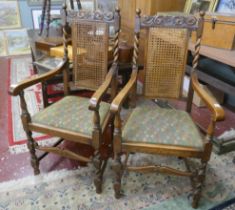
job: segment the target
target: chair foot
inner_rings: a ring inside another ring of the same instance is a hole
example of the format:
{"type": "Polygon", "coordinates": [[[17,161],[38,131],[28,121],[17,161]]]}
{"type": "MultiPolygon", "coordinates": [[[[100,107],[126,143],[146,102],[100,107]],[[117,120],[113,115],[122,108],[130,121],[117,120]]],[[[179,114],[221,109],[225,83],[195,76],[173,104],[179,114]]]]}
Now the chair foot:
{"type": "Polygon", "coordinates": [[[102,180],[97,178],[94,179],[94,184],[96,188],[96,192],[97,194],[101,194],[102,192],[102,180]]]}
{"type": "Polygon", "coordinates": [[[97,194],[101,194],[102,192],[102,184],[103,176],[105,169],[106,168],[108,159],[103,160],[101,157],[99,152],[97,152],[96,151],[95,156],[93,160],[93,163],[96,170],[96,174],[94,180],[94,184],[96,188],[96,192],[97,194]]]}
{"type": "Polygon", "coordinates": [[[193,208],[197,208],[198,206],[199,201],[201,197],[201,195],[203,184],[204,183],[206,170],[207,162],[202,162],[201,165],[198,170],[195,178],[195,185],[193,187],[192,205],[193,208]]]}
{"type": "Polygon", "coordinates": [[[40,174],[39,165],[39,161],[36,155],[35,144],[36,146],[34,139],[32,137],[32,133],[33,132],[30,131],[26,132],[27,138],[27,146],[29,150],[31,158],[31,165],[34,171],[34,175],[36,175],[40,174]]]}
{"type": "Polygon", "coordinates": [[[118,199],[122,196],[121,193],[121,180],[123,172],[123,166],[121,160],[121,156],[119,155],[118,154],[113,165],[113,169],[115,172],[116,180],[115,178],[114,186],[115,198],[118,199]]]}
{"type": "Polygon", "coordinates": [[[115,183],[114,185],[115,197],[116,199],[120,199],[122,197],[121,190],[121,184],[115,183]]]}

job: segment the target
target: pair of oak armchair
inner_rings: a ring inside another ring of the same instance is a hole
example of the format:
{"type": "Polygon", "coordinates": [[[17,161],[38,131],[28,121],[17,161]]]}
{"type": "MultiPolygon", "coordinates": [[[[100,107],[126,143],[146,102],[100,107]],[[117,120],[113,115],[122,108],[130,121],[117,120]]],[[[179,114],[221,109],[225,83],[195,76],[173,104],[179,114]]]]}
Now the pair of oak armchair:
{"type": "Polygon", "coordinates": [[[11,86],[10,93],[15,96],[19,94],[22,111],[22,123],[28,139],[28,146],[31,156],[31,163],[35,174],[39,174],[39,159],[36,155],[35,149],[47,152],[52,152],[67,157],[86,162],[93,162],[96,169],[94,181],[97,193],[101,193],[102,179],[109,155],[103,155],[104,148],[113,151],[114,162],[113,167],[115,174],[114,190],[116,199],[121,197],[121,181],[124,170],[148,172],[161,172],[176,175],[190,177],[193,191],[192,196],[192,207],[197,208],[206,172],[206,168],[212,149],[211,141],[216,121],[224,119],[224,112],[220,105],[200,87],[197,77],[196,69],[198,61],[203,25],[203,14],[198,18],[191,16],[157,16],[140,17],[140,10],[137,11],[136,16],[134,44],[133,63],[131,78],[117,95],[118,49],[118,38],[120,27],[120,17],[119,10],[109,14],[78,12],[72,11],[67,13],[65,6],[63,10],[64,24],[64,61],[58,68],[43,75],[33,77],[18,84],[11,86]],[[173,109],[171,110],[157,107],[137,106],[133,109],[129,117],[123,125],[120,113],[122,108],[122,104],[129,95],[135,96],[137,83],[138,73],[137,61],[138,57],[140,32],[143,28],[146,32],[145,67],[145,78],[143,90],[143,95],[150,99],[161,98],[180,98],[187,56],[187,46],[191,31],[197,31],[196,53],[194,57],[192,73],[187,105],[187,112],[173,109]],[[24,89],[39,82],[48,79],[63,71],[64,81],[65,97],[31,117],[27,110],[27,106],[24,97],[24,89]],[[67,150],[61,150],[56,147],[41,147],[32,139],[32,130],[72,141],[90,145],[95,149],[94,157],[84,157],[67,150]],[[137,152],[180,157],[184,159],[188,170],[182,171],[166,166],[130,166],[126,164],[130,153],[139,153],[137,152]],[[189,115],[194,91],[201,97],[211,111],[211,119],[205,139],[201,136],[189,115]],[[97,89],[90,99],[74,96],[69,96],[68,67],[67,35],[66,28],[68,23],[71,24],[72,32],[74,81],[76,86],[81,86],[93,90],[97,89]],[[113,64],[107,73],[108,29],[109,24],[114,24],[115,32],[113,64]],[[113,128],[113,138],[111,143],[105,144],[104,133],[108,125],[113,128]],[[192,169],[188,163],[186,158],[194,158],[199,159],[201,163],[198,168],[192,169]],[[102,97],[107,93],[111,88],[111,103],[102,101],[102,97]],[[125,162],[121,161],[121,155],[126,155],[125,162]]]}

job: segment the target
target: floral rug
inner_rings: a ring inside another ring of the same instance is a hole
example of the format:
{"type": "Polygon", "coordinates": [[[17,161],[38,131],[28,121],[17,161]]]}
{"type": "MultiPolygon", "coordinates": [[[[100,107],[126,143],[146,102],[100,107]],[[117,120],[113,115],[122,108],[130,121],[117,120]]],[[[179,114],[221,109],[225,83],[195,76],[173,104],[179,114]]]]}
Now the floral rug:
{"type": "MultiPolygon", "coordinates": [[[[156,174],[128,173],[124,173],[122,189],[125,196],[118,200],[115,199],[112,186],[113,180],[113,173],[111,169],[111,160],[104,175],[104,180],[103,193],[100,195],[96,194],[93,184],[92,179],[94,172],[92,165],[72,171],[56,171],[35,177],[34,176],[21,179],[0,184],[0,209],[8,209],[13,210],[17,209],[32,210],[38,210],[45,209],[49,210],[62,209],[66,210],[89,209],[103,209],[107,210],[130,209],[188,210],[192,209],[189,201],[187,197],[190,191],[190,184],[189,179],[185,178],[155,173],[156,174]]],[[[232,198],[235,194],[235,184],[234,180],[235,166],[232,162],[235,152],[220,156],[213,154],[208,167],[207,173],[207,177],[200,204],[198,210],[205,210],[232,198]]],[[[134,164],[143,164],[154,161],[160,163],[166,162],[178,168],[184,167],[183,161],[179,159],[147,155],[136,154],[131,156],[130,161],[134,164]]]]}
{"type": "MultiPolygon", "coordinates": [[[[26,142],[26,136],[21,123],[20,114],[21,114],[20,103],[19,97],[13,97],[9,95],[8,100],[9,114],[8,112],[9,120],[9,148],[11,153],[16,153],[16,154],[27,151],[26,142]]],[[[8,68],[9,74],[8,76],[9,80],[9,84],[15,84],[32,75],[33,73],[32,61],[30,56],[25,56],[23,57],[19,57],[11,58],[10,61],[9,70],[8,68]]],[[[25,97],[28,107],[28,109],[31,115],[39,111],[43,107],[42,101],[41,88],[41,84],[37,84],[37,85],[30,87],[25,90],[25,97]]],[[[42,134],[37,133],[33,133],[33,137],[41,144],[45,145],[50,144],[56,141],[56,139],[42,134]]]]}

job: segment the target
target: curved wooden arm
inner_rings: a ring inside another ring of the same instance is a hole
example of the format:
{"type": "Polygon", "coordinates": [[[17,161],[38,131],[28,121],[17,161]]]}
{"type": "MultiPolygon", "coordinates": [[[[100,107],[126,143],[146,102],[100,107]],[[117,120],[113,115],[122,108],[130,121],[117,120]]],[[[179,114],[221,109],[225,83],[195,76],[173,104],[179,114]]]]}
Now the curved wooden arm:
{"type": "Polygon", "coordinates": [[[17,84],[13,84],[11,85],[9,90],[9,94],[15,96],[19,94],[20,92],[26,88],[31,86],[40,82],[42,82],[51,78],[55,76],[56,74],[61,73],[65,66],[67,62],[65,61],[64,61],[55,69],[48,72],[44,74],[38,75],[34,75],[29,78],[26,79],[17,84]]]}
{"type": "Polygon", "coordinates": [[[117,64],[113,64],[110,69],[107,75],[106,76],[104,83],[100,86],[92,96],[90,100],[89,110],[96,110],[103,96],[107,91],[112,81],[113,78],[114,80],[114,75],[116,74],[117,70],[117,64]]]}
{"type": "Polygon", "coordinates": [[[138,72],[138,70],[137,69],[133,69],[132,72],[131,77],[128,82],[125,86],[119,93],[115,98],[112,103],[110,108],[112,113],[116,113],[120,111],[122,104],[128,95],[130,91],[134,86],[137,80],[138,72]]]}
{"type": "Polygon", "coordinates": [[[216,100],[216,99],[212,97],[200,86],[196,72],[194,71],[192,74],[192,86],[194,90],[200,96],[207,106],[212,113],[213,117],[213,121],[218,121],[223,120],[225,115],[224,112],[223,108],[220,105],[216,100]]]}

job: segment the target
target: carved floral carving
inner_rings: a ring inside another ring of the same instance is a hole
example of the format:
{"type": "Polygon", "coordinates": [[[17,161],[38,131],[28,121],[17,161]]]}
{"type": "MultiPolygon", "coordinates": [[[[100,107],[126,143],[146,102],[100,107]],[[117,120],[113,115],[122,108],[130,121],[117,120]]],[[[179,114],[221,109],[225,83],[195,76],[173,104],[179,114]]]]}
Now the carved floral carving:
{"type": "Polygon", "coordinates": [[[99,11],[89,12],[91,11],[78,11],[70,10],[69,12],[68,10],[67,19],[69,21],[73,21],[77,19],[82,20],[93,20],[109,22],[113,22],[115,19],[114,13],[112,12],[103,13],[99,11]]]}
{"type": "Polygon", "coordinates": [[[196,17],[192,16],[165,16],[161,15],[157,16],[149,16],[141,18],[141,27],[171,27],[186,28],[194,30],[198,27],[198,22],[196,17]]]}

